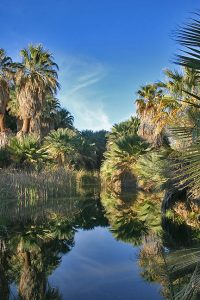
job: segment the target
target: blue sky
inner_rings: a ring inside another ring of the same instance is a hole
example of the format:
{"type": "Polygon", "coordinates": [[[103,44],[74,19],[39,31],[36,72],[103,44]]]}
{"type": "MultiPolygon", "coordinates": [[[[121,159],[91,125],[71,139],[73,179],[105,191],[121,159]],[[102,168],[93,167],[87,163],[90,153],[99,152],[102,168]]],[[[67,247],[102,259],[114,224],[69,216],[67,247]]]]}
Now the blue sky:
{"type": "Polygon", "coordinates": [[[167,67],[175,68],[170,62],[179,47],[172,39],[172,32],[177,26],[186,22],[194,11],[200,8],[199,0],[85,0],[0,0],[0,26],[1,30],[0,41],[0,47],[5,48],[8,54],[19,61],[18,51],[30,43],[41,43],[54,54],[55,59],[60,68],[59,78],[62,88],[58,95],[62,103],[75,117],[75,125],[80,129],[89,129],[98,130],[102,128],[109,129],[112,124],[126,119],[135,112],[134,100],[136,96],[136,92],[140,85],[156,81],[162,78],[162,70],[167,67]]]}

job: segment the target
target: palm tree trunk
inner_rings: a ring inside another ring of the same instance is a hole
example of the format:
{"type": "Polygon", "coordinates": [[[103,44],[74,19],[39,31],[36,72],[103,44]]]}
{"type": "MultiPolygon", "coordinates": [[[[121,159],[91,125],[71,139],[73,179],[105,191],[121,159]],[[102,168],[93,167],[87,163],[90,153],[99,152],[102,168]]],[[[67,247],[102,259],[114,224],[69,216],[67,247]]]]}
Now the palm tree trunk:
{"type": "Polygon", "coordinates": [[[39,114],[37,114],[34,116],[35,117],[31,119],[30,123],[29,132],[34,134],[35,135],[36,135],[40,140],[42,136],[41,125],[41,118],[39,114]]]}
{"type": "Polygon", "coordinates": [[[4,132],[5,131],[4,118],[4,114],[0,114],[0,132],[4,132]]]}
{"type": "Polygon", "coordinates": [[[23,121],[21,119],[17,118],[17,132],[21,131],[23,123],[23,121]]]}
{"type": "Polygon", "coordinates": [[[24,255],[24,259],[25,265],[24,263],[25,269],[29,269],[27,268],[31,267],[31,259],[30,252],[26,251],[25,251],[24,255]]]}
{"type": "Polygon", "coordinates": [[[23,121],[23,125],[21,131],[24,133],[29,133],[30,123],[30,118],[25,118],[23,121]]]}

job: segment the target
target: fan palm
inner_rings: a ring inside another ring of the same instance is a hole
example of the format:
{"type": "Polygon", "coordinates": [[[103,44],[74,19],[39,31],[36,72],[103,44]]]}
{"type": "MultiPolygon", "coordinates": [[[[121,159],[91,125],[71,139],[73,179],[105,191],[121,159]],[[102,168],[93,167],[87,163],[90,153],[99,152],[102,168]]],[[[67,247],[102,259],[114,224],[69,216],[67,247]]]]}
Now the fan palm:
{"type": "Polygon", "coordinates": [[[35,137],[30,135],[31,136],[26,136],[19,139],[15,137],[11,139],[8,148],[10,154],[13,161],[18,165],[18,164],[23,165],[23,164],[31,166],[39,167],[44,162],[47,160],[47,153],[45,149],[41,148],[39,143],[37,139],[35,137]]]}
{"type": "Polygon", "coordinates": [[[81,169],[81,168],[89,170],[91,169],[95,169],[97,157],[95,149],[95,143],[93,143],[91,142],[82,135],[81,134],[77,134],[75,138],[72,141],[72,145],[75,150],[74,153],[72,162],[76,169],[81,169]]]}
{"type": "Polygon", "coordinates": [[[57,74],[58,66],[54,63],[52,55],[47,51],[40,45],[35,46],[31,45],[27,48],[23,49],[20,53],[22,57],[22,63],[16,65],[16,72],[15,76],[16,88],[17,99],[19,103],[19,114],[23,121],[23,125],[21,131],[23,133],[28,133],[30,129],[30,120],[36,121],[39,116],[40,118],[41,109],[45,100],[45,96],[47,93],[54,94],[59,86],[57,79],[57,74]]]}
{"type": "MultiPolygon", "coordinates": [[[[181,29],[177,32],[177,40],[183,47],[184,45],[184,50],[182,50],[182,54],[178,54],[176,63],[177,63],[185,67],[188,67],[199,72],[200,70],[200,49],[199,51],[200,45],[200,21],[197,19],[193,19],[191,23],[188,24],[181,29]]],[[[195,13],[198,18],[200,15],[199,13],[195,13]]]]}
{"type": "Polygon", "coordinates": [[[96,155],[96,161],[95,165],[96,169],[100,169],[100,168],[103,158],[104,153],[106,150],[107,137],[108,133],[106,130],[95,131],[95,132],[91,130],[85,130],[81,131],[81,136],[88,141],[86,142],[89,143],[91,145],[93,145],[93,150],[96,155]]]}
{"type": "Polygon", "coordinates": [[[105,160],[101,167],[101,174],[102,178],[106,180],[106,184],[108,183],[110,184],[120,182],[126,174],[131,174],[134,170],[136,161],[140,156],[146,152],[148,147],[148,143],[143,140],[143,139],[136,135],[126,135],[119,138],[114,142],[110,143],[108,149],[105,153],[105,160]]]}
{"type": "Polygon", "coordinates": [[[44,143],[44,147],[49,155],[49,157],[57,162],[59,166],[63,166],[66,162],[69,166],[70,165],[74,154],[74,149],[71,140],[75,137],[77,133],[74,131],[70,129],[63,129],[61,128],[56,131],[51,131],[48,136],[45,137],[44,143]]]}
{"type": "MultiPolygon", "coordinates": [[[[199,174],[200,155],[199,128],[199,121],[198,116],[193,125],[187,128],[182,127],[171,129],[176,139],[184,141],[184,146],[180,150],[177,155],[174,164],[175,174],[174,176],[176,180],[177,185],[183,188],[189,188],[191,192],[195,195],[197,195],[200,189],[199,174]]],[[[200,99],[198,95],[199,91],[200,59],[200,20],[193,20],[192,23],[188,24],[182,29],[177,33],[177,39],[180,44],[185,47],[182,54],[177,55],[177,63],[186,68],[186,77],[181,86],[182,91],[191,99],[190,102],[191,106],[196,109],[198,114],[200,109],[199,101],[200,99]]]]}
{"type": "Polygon", "coordinates": [[[9,83],[11,72],[11,65],[12,61],[10,57],[6,56],[4,49],[0,49],[0,132],[4,132],[5,130],[4,120],[4,116],[6,108],[7,102],[8,104],[9,97],[10,81],[9,83]]]}
{"type": "Polygon", "coordinates": [[[191,249],[181,250],[171,253],[167,258],[167,262],[169,266],[170,276],[174,282],[174,290],[176,290],[174,300],[180,300],[199,299],[200,293],[200,282],[199,284],[200,276],[200,270],[199,266],[200,260],[200,248],[193,248],[191,249]],[[180,282],[182,278],[183,285],[182,287],[178,286],[178,290],[176,287],[177,277],[180,282]]]}
{"type": "Polygon", "coordinates": [[[58,99],[56,98],[54,94],[53,94],[50,93],[45,95],[45,99],[44,104],[42,108],[41,115],[41,126],[42,136],[46,136],[50,131],[50,130],[54,130],[56,127],[57,118],[58,112],[60,109],[60,103],[58,99]]]}
{"type": "Polygon", "coordinates": [[[138,176],[139,186],[143,188],[145,190],[160,190],[167,181],[167,177],[165,173],[167,168],[167,158],[169,154],[167,150],[163,150],[158,152],[159,151],[148,152],[145,154],[139,157],[136,164],[136,172],[138,176]],[[151,171],[154,170],[154,172],[151,171]]]}
{"type": "Polygon", "coordinates": [[[138,96],[139,96],[137,100],[136,101],[137,108],[137,112],[140,118],[139,136],[140,135],[151,143],[153,143],[156,147],[160,145],[162,143],[162,139],[161,130],[159,130],[159,134],[157,134],[156,126],[157,128],[157,126],[154,120],[155,117],[158,112],[158,106],[163,96],[163,92],[161,88],[160,88],[158,84],[147,84],[149,85],[141,86],[141,87],[137,92],[138,96]]]}
{"type": "Polygon", "coordinates": [[[167,77],[167,82],[162,86],[166,88],[176,101],[180,101],[184,104],[188,104],[193,106],[195,107],[199,107],[198,103],[196,103],[195,98],[191,96],[194,95],[198,95],[199,91],[199,87],[200,79],[199,73],[194,69],[188,68],[189,67],[184,67],[182,73],[168,69],[164,70],[164,72],[167,77]]]}
{"type": "Polygon", "coordinates": [[[117,139],[126,135],[137,134],[137,133],[139,126],[139,119],[136,117],[131,117],[129,120],[116,124],[112,127],[111,132],[109,135],[109,140],[110,142],[115,141],[117,139]]]}
{"type": "Polygon", "coordinates": [[[72,129],[73,127],[74,118],[68,110],[64,108],[61,108],[57,110],[55,122],[55,129],[62,128],[68,128],[72,129]]]}

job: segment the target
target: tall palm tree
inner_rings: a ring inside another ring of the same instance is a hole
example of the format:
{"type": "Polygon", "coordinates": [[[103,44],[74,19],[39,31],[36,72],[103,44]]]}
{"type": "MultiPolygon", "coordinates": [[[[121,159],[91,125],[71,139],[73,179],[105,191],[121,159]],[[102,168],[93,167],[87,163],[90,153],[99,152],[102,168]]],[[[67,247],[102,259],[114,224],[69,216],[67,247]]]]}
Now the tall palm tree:
{"type": "Polygon", "coordinates": [[[167,77],[167,82],[162,86],[167,89],[167,91],[179,101],[183,103],[190,104],[195,106],[196,101],[194,101],[195,99],[191,96],[199,93],[200,74],[195,69],[187,68],[189,67],[184,67],[182,72],[178,72],[177,70],[173,71],[169,69],[164,70],[164,73],[167,77]]]}
{"type": "Polygon", "coordinates": [[[6,56],[4,49],[0,49],[0,132],[4,132],[5,130],[4,120],[4,116],[6,108],[9,98],[9,91],[10,81],[11,69],[11,65],[12,61],[10,57],[6,56]]]}
{"type": "Polygon", "coordinates": [[[136,101],[137,108],[137,112],[140,118],[139,135],[146,139],[151,143],[152,143],[156,146],[158,146],[162,143],[162,139],[160,134],[155,134],[155,128],[156,126],[154,121],[154,117],[156,116],[158,109],[158,105],[162,99],[163,93],[162,89],[160,88],[158,84],[148,84],[146,85],[141,87],[137,92],[138,96],[139,96],[137,100],[136,101]]]}
{"type": "Polygon", "coordinates": [[[30,120],[34,121],[38,124],[38,119],[40,119],[41,109],[45,100],[45,95],[48,93],[55,94],[59,85],[57,78],[57,73],[58,67],[54,61],[51,53],[44,49],[42,45],[31,45],[26,48],[22,49],[20,53],[22,58],[22,63],[16,65],[16,72],[15,77],[17,98],[19,103],[19,114],[23,121],[21,132],[27,134],[30,130],[30,120]]]}
{"type": "Polygon", "coordinates": [[[60,103],[58,99],[52,94],[46,94],[45,97],[45,99],[41,114],[41,126],[42,136],[46,136],[50,131],[55,129],[56,128],[57,116],[58,112],[60,109],[60,103]]]}
{"type": "MultiPolygon", "coordinates": [[[[194,196],[192,197],[197,197],[200,190],[199,170],[200,160],[200,140],[199,136],[200,121],[200,117],[194,118],[194,126],[182,127],[178,127],[173,129],[178,140],[184,141],[184,147],[178,152],[176,160],[174,164],[174,176],[179,187],[189,189],[189,192],[194,196]]],[[[192,19],[192,22],[188,24],[178,31],[177,36],[177,41],[184,47],[181,53],[177,57],[176,63],[180,65],[190,71],[187,75],[191,80],[187,79],[186,82],[189,86],[189,88],[185,90],[185,86],[186,85],[182,86],[182,90],[188,98],[193,99],[189,101],[192,108],[196,108],[199,115],[200,115],[199,109],[200,107],[199,87],[200,69],[200,21],[197,19],[192,19]]],[[[199,17],[199,13],[195,14],[199,17]]]]}
{"type": "Polygon", "coordinates": [[[199,123],[200,117],[200,110],[199,112],[200,105],[199,101],[195,98],[198,97],[200,90],[200,77],[198,72],[194,69],[189,68],[184,66],[183,72],[174,71],[167,69],[164,72],[167,77],[165,83],[163,83],[163,87],[167,95],[167,97],[170,101],[168,106],[171,116],[174,121],[171,125],[175,125],[180,124],[179,126],[184,126],[182,125],[188,126],[195,125],[195,126],[199,123]]]}

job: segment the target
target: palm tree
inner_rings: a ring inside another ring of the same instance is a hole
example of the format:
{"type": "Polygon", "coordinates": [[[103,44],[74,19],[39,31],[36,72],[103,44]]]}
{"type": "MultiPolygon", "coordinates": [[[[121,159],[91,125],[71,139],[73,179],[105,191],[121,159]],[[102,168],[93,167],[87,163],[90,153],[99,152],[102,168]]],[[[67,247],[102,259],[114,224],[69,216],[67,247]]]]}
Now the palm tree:
{"type": "Polygon", "coordinates": [[[58,99],[52,94],[46,94],[45,97],[45,101],[42,109],[41,116],[41,126],[42,136],[46,136],[50,131],[56,129],[56,125],[58,112],[61,108],[60,107],[60,103],[58,99]]]}
{"type": "Polygon", "coordinates": [[[129,177],[132,183],[132,186],[135,186],[135,182],[134,171],[136,162],[140,156],[146,153],[148,147],[148,143],[138,136],[129,134],[128,135],[124,134],[124,136],[120,137],[115,141],[108,141],[108,148],[104,155],[105,159],[101,167],[101,174],[102,178],[105,182],[105,184],[111,186],[115,189],[121,190],[122,186],[123,186],[124,178],[129,177]]]}
{"type": "Polygon", "coordinates": [[[57,79],[57,73],[58,67],[55,63],[53,59],[52,54],[47,51],[40,45],[30,45],[28,48],[22,49],[20,53],[22,57],[22,63],[16,64],[16,72],[15,76],[16,88],[17,99],[19,103],[19,114],[23,121],[23,125],[21,131],[23,133],[29,133],[30,129],[30,121],[32,120],[35,124],[36,129],[40,131],[40,116],[42,107],[45,100],[45,95],[50,93],[51,94],[55,94],[59,85],[57,79]]]}
{"type": "Polygon", "coordinates": [[[167,82],[163,84],[163,87],[167,89],[175,97],[179,99],[180,98],[182,94],[182,90],[184,79],[184,75],[176,70],[173,71],[169,69],[165,69],[164,72],[164,73],[167,77],[167,82]]]}
{"type": "Polygon", "coordinates": [[[161,145],[162,143],[162,135],[161,133],[157,134],[156,129],[156,125],[154,119],[156,115],[158,110],[158,106],[163,96],[163,92],[161,88],[160,89],[158,84],[148,84],[146,85],[141,87],[137,92],[138,96],[139,96],[137,100],[136,101],[137,108],[137,112],[140,118],[140,122],[139,133],[143,138],[147,139],[148,142],[153,143],[156,147],[161,145]]]}
{"type": "Polygon", "coordinates": [[[74,148],[71,142],[72,138],[73,138],[78,134],[74,131],[70,129],[65,129],[61,128],[56,131],[51,131],[48,136],[45,137],[44,143],[44,147],[52,160],[56,161],[60,167],[64,165],[65,164],[71,165],[71,161],[74,155],[75,155],[74,148]]]}
{"type": "Polygon", "coordinates": [[[4,49],[0,49],[0,132],[4,132],[5,130],[4,120],[4,116],[6,108],[9,98],[10,81],[11,69],[11,65],[12,61],[10,57],[6,56],[4,49]]]}
{"type": "Polygon", "coordinates": [[[100,169],[101,164],[103,160],[103,156],[105,151],[106,151],[106,145],[108,132],[105,130],[95,131],[95,132],[91,130],[84,130],[82,131],[81,132],[81,136],[85,139],[86,139],[89,144],[95,146],[93,147],[95,154],[96,152],[96,169],[100,169]]]}
{"type": "Polygon", "coordinates": [[[167,182],[167,177],[166,172],[168,163],[167,159],[170,153],[170,147],[169,149],[165,149],[157,151],[150,151],[145,154],[141,156],[137,159],[136,168],[136,173],[138,177],[138,183],[140,188],[142,187],[143,190],[149,191],[153,191],[162,190],[164,186],[167,182]],[[154,170],[154,172],[151,171],[154,170]]]}
{"type": "Polygon", "coordinates": [[[156,84],[146,84],[148,85],[141,86],[137,93],[139,97],[136,101],[136,103],[138,106],[138,111],[139,115],[145,114],[149,111],[155,109],[155,104],[157,99],[162,96],[163,93],[161,89],[157,89],[160,87],[156,84]]]}
{"type": "Polygon", "coordinates": [[[168,77],[165,83],[161,82],[151,85],[143,86],[138,92],[139,97],[136,101],[137,105],[137,112],[141,120],[141,124],[139,128],[139,134],[146,139],[156,147],[160,146],[164,144],[168,144],[168,139],[166,139],[166,130],[170,125],[179,123],[184,120],[186,122],[186,116],[187,115],[183,114],[185,107],[182,102],[184,102],[186,102],[188,109],[188,99],[184,98],[184,101],[183,101],[182,96],[183,92],[182,91],[183,84],[192,86],[194,89],[194,84],[196,83],[196,79],[195,74],[192,73],[191,70],[187,70],[188,76],[166,69],[165,73],[168,77]]]}
{"type": "Polygon", "coordinates": [[[43,163],[47,161],[48,155],[48,154],[45,149],[41,148],[38,139],[35,138],[35,136],[29,135],[30,136],[25,136],[19,139],[15,137],[11,139],[10,140],[8,147],[9,154],[11,155],[12,160],[16,165],[39,168],[43,165],[43,163]]]}
{"type": "Polygon", "coordinates": [[[200,120],[200,110],[199,112],[200,104],[199,90],[200,66],[200,21],[193,19],[193,21],[178,31],[177,36],[178,41],[184,48],[182,51],[183,54],[178,54],[176,63],[184,67],[186,71],[185,77],[181,86],[182,93],[184,93],[184,101],[190,104],[195,116],[189,126],[185,127],[178,127],[171,129],[172,132],[175,139],[184,143],[183,147],[179,151],[175,157],[173,168],[175,181],[178,187],[184,189],[189,189],[189,192],[195,197],[197,197],[200,190],[199,169],[200,157],[200,140],[199,136],[200,120]]]}
{"type": "Polygon", "coordinates": [[[114,124],[114,125],[111,130],[111,132],[109,135],[109,140],[110,142],[115,141],[117,139],[126,135],[132,135],[137,134],[140,123],[139,119],[136,117],[132,117],[126,121],[121,122],[117,124],[114,124]]]}
{"type": "Polygon", "coordinates": [[[93,143],[83,135],[79,133],[72,139],[71,143],[73,148],[75,149],[72,161],[72,163],[75,167],[77,169],[81,169],[94,170],[96,166],[97,158],[95,143],[93,143]]]}
{"type": "Polygon", "coordinates": [[[179,73],[177,70],[173,71],[169,69],[164,70],[164,73],[167,77],[167,82],[163,84],[163,87],[166,88],[169,93],[178,101],[182,102],[183,104],[196,106],[195,105],[196,103],[195,98],[192,97],[193,94],[199,95],[199,89],[200,77],[199,72],[195,70],[187,67],[183,67],[183,72],[179,73]]]}
{"type": "MultiPolygon", "coordinates": [[[[176,63],[182,66],[190,68],[197,71],[198,73],[200,70],[200,57],[199,53],[200,41],[200,23],[198,19],[192,19],[192,21],[177,32],[177,42],[183,46],[184,46],[184,49],[182,50],[182,54],[177,55],[177,58],[176,63]]],[[[195,14],[198,18],[200,15],[200,13],[195,14]]]]}
{"type": "Polygon", "coordinates": [[[55,129],[62,128],[66,128],[73,129],[74,125],[73,127],[74,118],[68,110],[64,108],[61,108],[57,110],[55,122],[55,129]]]}

